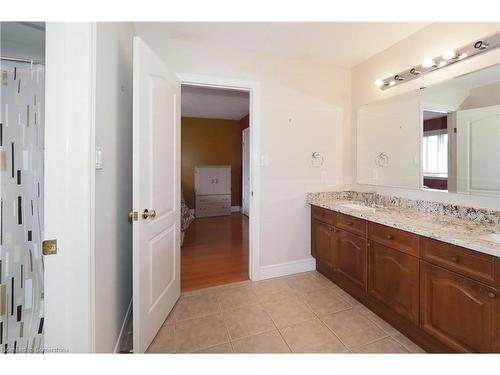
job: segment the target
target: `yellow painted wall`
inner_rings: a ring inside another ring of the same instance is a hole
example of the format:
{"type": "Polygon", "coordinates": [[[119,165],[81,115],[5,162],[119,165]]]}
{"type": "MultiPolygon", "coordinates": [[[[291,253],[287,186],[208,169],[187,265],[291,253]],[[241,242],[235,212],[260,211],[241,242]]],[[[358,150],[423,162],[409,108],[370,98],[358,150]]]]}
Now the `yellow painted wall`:
{"type": "Polygon", "coordinates": [[[241,206],[242,161],[241,146],[241,129],[239,120],[227,120],[183,117],[181,120],[181,178],[186,204],[191,208],[195,208],[194,181],[194,167],[198,165],[231,165],[231,176],[232,206],[241,206]]]}

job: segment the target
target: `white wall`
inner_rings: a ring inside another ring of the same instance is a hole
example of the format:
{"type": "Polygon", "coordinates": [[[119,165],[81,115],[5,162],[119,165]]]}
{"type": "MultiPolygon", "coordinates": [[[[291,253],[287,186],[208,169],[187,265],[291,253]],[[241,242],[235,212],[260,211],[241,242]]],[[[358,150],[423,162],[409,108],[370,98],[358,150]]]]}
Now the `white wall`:
{"type": "Polygon", "coordinates": [[[261,168],[261,267],[310,258],[309,208],[305,201],[305,192],[330,190],[342,185],[342,128],[349,125],[350,78],[349,69],[317,64],[304,61],[281,60],[270,56],[238,53],[211,45],[162,38],[145,24],[136,26],[137,32],[166,62],[177,73],[206,75],[261,82],[261,154],[269,157],[269,166],[261,168]],[[323,168],[311,168],[311,154],[315,151],[321,152],[325,159],[323,168]],[[326,181],[321,181],[321,170],[327,172],[326,181]]]}
{"type": "Polygon", "coordinates": [[[413,90],[442,81],[446,79],[498,63],[500,59],[500,50],[496,50],[453,65],[449,67],[385,91],[380,90],[373,84],[376,79],[384,78],[419,63],[425,58],[438,56],[446,49],[459,47],[476,39],[498,32],[500,23],[434,23],[398,43],[354,67],[351,72],[352,80],[352,121],[344,130],[344,179],[352,189],[368,191],[375,191],[385,194],[395,194],[401,196],[422,199],[426,199],[494,209],[500,209],[500,202],[498,198],[474,196],[415,190],[378,187],[367,185],[356,184],[356,109],[361,105],[413,90]]]}
{"type": "Polygon", "coordinates": [[[95,138],[96,148],[101,148],[103,152],[103,170],[95,170],[95,352],[113,352],[119,336],[120,330],[132,298],[132,226],[127,219],[128,210],[132,208],[132,40],[134,33],[133,25],[129,23],[98,23],[96,29],[96,97],[95,120],[95,138]]]}
{"type": "Polygon", "coordinates": [[[93,89],[92,84],[94,61],[94,29],[91,23],[48,23],[46,30],[46,91],[45,144],[45,239],[58,239],[58,254],[44,258],[45,272],[45,325],[44,332],[46,348],[67,350],[71,352],[89,352],[92,348],[92,330],[91,268],[93,245],[92,211],[93,189],[91,147],[93,143],[93,89]]]}

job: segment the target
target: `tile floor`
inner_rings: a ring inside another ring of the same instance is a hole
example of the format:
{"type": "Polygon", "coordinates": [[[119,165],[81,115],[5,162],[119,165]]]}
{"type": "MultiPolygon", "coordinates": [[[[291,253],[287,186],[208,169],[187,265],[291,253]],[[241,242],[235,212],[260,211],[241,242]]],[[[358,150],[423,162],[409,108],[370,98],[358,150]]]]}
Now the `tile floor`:
{"type": "Polygon", "coordinates": [[[183,294],[162,327],[148,350],[149,353],[423,353],[423,350],[375,314],[366,308],[332,282],[315,271],[257,282],[242,282],[183,294]]]}

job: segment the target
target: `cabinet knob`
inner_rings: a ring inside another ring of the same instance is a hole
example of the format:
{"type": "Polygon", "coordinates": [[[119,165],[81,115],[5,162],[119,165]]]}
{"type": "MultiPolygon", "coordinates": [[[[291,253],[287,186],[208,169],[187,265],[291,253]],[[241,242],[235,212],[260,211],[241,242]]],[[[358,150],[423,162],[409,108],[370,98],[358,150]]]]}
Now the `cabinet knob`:
{"type": "Polygon", "coordinates": [[[354,224],[351,222],[347,222],[347,225],[351,226],[354,224]]]}
{"type": "Polygon", "coordinates": [[[385,237],[389,240],[393,239],[393,236],[389,234],[385,237]]]}
{"type": "Polygon", "coordinates": [[[488,295],[488,297],[492,299],[496,298],[496,294],[493,292],[489,292],[488,295]]]}
{"type": "Polygon", "coordinates": [[[457,262],[459,261],[459,257],[457,256],[453,256],[451,259],[452,261],[456,263],[457,262]]]}
{"type": "Polygon", "coordinates": [[[368,242],[367,245],[367,247],[371,247],[372,246],[370,242],[368,242]]]}

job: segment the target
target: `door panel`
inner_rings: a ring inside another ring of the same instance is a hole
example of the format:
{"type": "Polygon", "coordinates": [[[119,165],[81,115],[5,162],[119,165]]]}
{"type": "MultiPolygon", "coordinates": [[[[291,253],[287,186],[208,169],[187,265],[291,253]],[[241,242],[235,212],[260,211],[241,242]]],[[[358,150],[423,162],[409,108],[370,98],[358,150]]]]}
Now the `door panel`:
{"type": "Polygon", "coordinates": [[[366,250],[366,239],[340,229],[336,229],[336,239],[333,254],[333,266],[334,270],[362,288],[366,290],[367,255],[366,250]]]}
{"type": "Polygon", "coordinates": [[[332,265],[333,252],[334,238],[334,229],[333,227],[313,218],[312,223],[312,256],[326,263],[330,266],[332,265]]]}
{"type": "Polygon", "coordinates": [[[383,303],[389,306],[400,314],[418,324],[419,312],[419,259],[414,257],[393,249],[384,246],[374,242],[371,242],[368,248],[368,292],[383,303]]]}
{"type": "Polygon", "coordinates": [[[134,352],[141,353],[146,350],[180,296],[180,126],[180,84],[161,59],[157,57],[141,39],[136,37],[134,41],[133,146],[133,205],[138,214],[138,221],[133,221],[133,286],[134,352]],[[145,209],[156,212],[156,216],[142,217],[145,209]]]}
{"type": "Polygon", "coordinates": [[[499,291],[452,272],[436,266],[431,265],[424,261],[420,261],[421,278],[420,287],[421,309],[420,324],[425,331],[434,336],[455,350],[461,352],[492,352],[500,350],[500,298],[499,291]]]}
{"type": "Polygon", "coordinates": [[[154,207],[158,215],[171,213],[175,207],[175,185],[177,181],[171,177],[175,174],[176,151],[175,142],[176,134],[175,123],[176,96],[171,97],[172,93],[170,84],[164,77],[158,76],[150,76],[149,81],[150,88],[149,91],[151,107],[150,112],[152,126],[149,127],[149,137],[151,144],[149,155],[149,163],[152,191],[150,195],[151,202],[147,207],[154,207]],[[156,124],[161,124],[161,126],[153,126],[156,124]],[[164,105],[170,102],[171,105],[164,105]]]}

